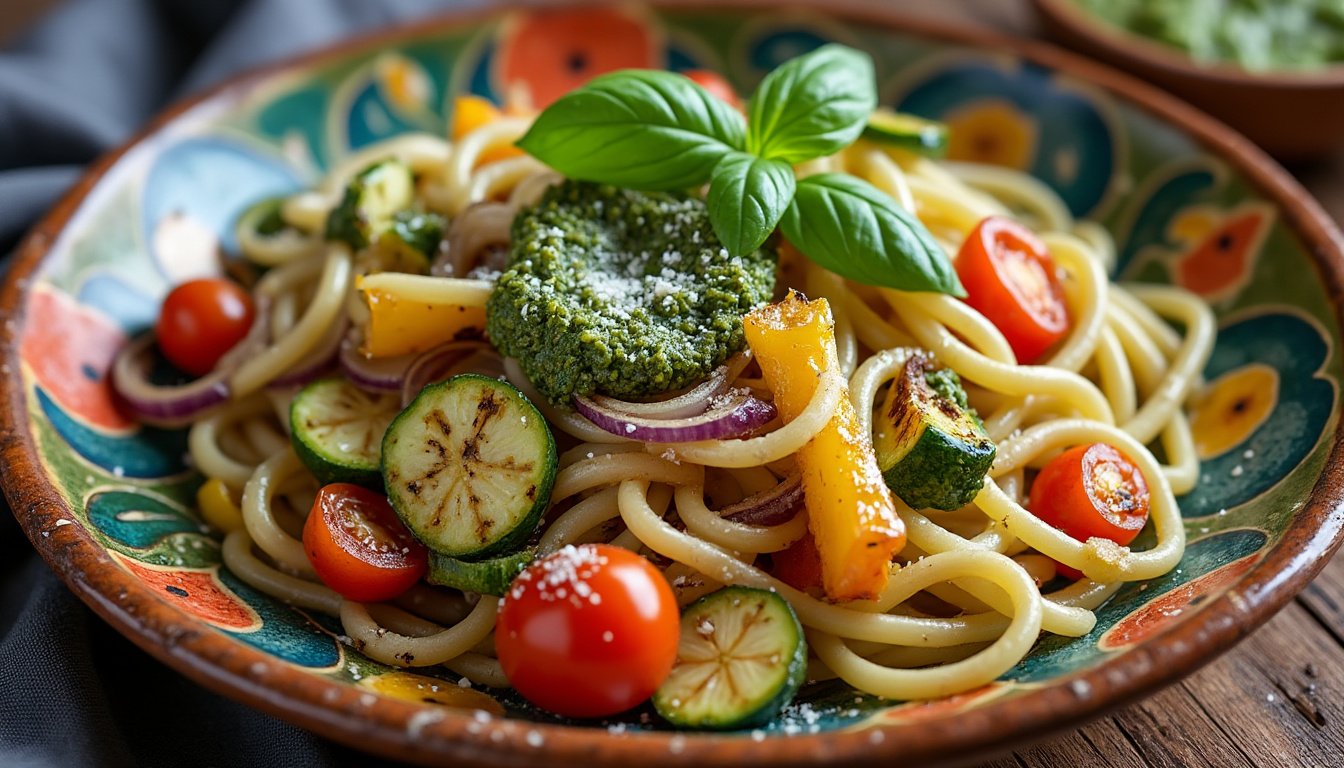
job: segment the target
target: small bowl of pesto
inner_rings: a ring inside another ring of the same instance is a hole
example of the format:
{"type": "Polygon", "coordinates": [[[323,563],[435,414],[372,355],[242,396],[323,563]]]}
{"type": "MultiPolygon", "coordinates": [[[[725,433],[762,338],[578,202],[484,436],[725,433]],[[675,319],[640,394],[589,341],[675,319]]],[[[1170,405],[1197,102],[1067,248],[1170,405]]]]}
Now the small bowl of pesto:
{"type": "Polygon", "coordinates": [[[1168,90],[1230,124],[1282,160],[1299,160],[1344,146],[1344,3],[1339,0],[1040,0],[1033,0],[1047,34],[1064,44],[1112,64],[1168,90]]]}

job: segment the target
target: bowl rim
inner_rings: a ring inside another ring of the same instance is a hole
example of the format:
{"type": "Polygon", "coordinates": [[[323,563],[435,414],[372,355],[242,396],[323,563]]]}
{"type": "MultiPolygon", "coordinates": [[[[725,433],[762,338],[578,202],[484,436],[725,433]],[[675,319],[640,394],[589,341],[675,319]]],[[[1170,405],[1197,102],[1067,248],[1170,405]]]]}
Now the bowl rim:
{"type": "MultiPolygon", "coordinates": [[[[757,741],[742,735],[630,731],[614,736],[600,728],[564,726],[502,718],[480,721],[468,714],[373,695],[285,664],[179,610],[119,566],[82,526],[59,524],[73,514],[60,492],[47,480],[30,426],[18,344],[31,276],[96,184],[123,156],[197,106],[236,96],[286,74],[372,52],[393,43],[471,27],[512,11],[602,5],[601,0],[509,0],[494,6],[472,6],[347,39],[312,52],[247,70],[165,109],[127,142],[99,158],[23,239],[0,294],[2,361],[14,374],[0,378],[0,455],[5,460],[4,493],[33,546],[70,589],[117,630],[153,656],[194,681],[262,711],[358,749],[431,765],[450,758],[471,765],[525,765],[541,759],[594,765],[803,765],[826,759],[851,764],[889,764],[892,759],[949,763],[985,757],[1085,722],[1169,684],[1199,668],[1266,621],[1319,571],[1344,538],[1344,433],[1338,425],[1323,471],[1283,538],[1226,591],[1156,637],[1080,673],[1041,684],[1022,694],[947,716],[757,741]]],[[[1311,253],[1340,327],[1344,327],[1344,236],[1312,197],[1274,161],[1230,128],[1169,95],[1117,71],[1041,42],[1013,38],[993,31],[910,17],[863,0],[797,0],[789,6],[808,13],[1032,62],[1084,82],[1180,128],[1206,150],[1244,175],[1261,196],[1275,203],[1286,225],[1311,253]]],[[[775,0],[654,0],[646,5],[664,11],[696,10],[779,11],[775,0]]]]}
{"type": "Polygon", "coordinates": [[[1101,49],[1102,56],[1131,60],[1153,68],[1173,71],[1187,77],[1237,86],[1253,86],[1310,90],[1336,90],[1344,87],[1344,61],[1329,63],[1319,68],[1295,69],[1272,69],[1261,72],[1246,69],[1225,61],[1203,64],[1179,49],[1137,34],[1122,26],[1110,23],[1078,5],[1077,0],[1031,0],[1036,10],[1074,35],[1101,49]]]}

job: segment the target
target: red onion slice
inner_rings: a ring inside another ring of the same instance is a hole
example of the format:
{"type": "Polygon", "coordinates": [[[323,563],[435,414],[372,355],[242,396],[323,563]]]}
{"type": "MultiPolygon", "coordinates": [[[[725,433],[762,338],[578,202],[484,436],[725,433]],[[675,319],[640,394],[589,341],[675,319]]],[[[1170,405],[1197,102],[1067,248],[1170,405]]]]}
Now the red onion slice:
{"type": "Polygon", "coordinates": [[[505,203],[488,201],[475,203],[464,210],[450,225],[443,250],[431,267],[431,274],[439,276],[463,277],[479,267],[488,272],[501,272],[506,262],[510,230],[516,211],[515,207],[505,203]]]}
{"type": "Polygon", "coordinates": [[[313,349],[285,372],[267,384],[268,389],[284,389],[305,385],[327,373],[335,368],[342,342],[346,335],[348,323],[343,320],[333,324],[313,349]]]}
{"type": "Polygon", "coordinates": [[[253,323],[245,337],[221,357],[213,370],[204,376],[183,385],[163,386],[151,383],[149,377],[154,361],[155,335],[149,332],[132,341],[120,350],[114,360],[110,378],[113,389],[138,421],[162,427],[181,427],[199,419],[208,411],[229,400],[231,393],[228,380],[238,367],[269,342],[270,304],[263,298],[257,298],[253,323]]]}
{"type": "Polygon", "coordinates": [[[362,341],[362,333],[357,328],[351,330],[341,344],[339,355],[339,364],[342,371],[352,383],[364,390],[375,393],[400,392],[408,369],[418,356],[414,354],[383,358],[369,358],[359,351],[362,341]]]}
{"type": "Polygon", "coordinates": [[[189,423],[230,398],[230,391],[227,380],[233,371],[232,367],[218,367],[210,373],[187,384],[176,386],[161,386],[149,382],[149,374],[154,362],[155,335],[148,333],[132,341],[120,350],[114,361],[111,373],[111,386],[138,421],[162,427],[178,427],[189,423]]]}
{"type": "Polygon", "coordinates": [[[769,527],[783,524],[791,520],[803,504],[804,496],[800,474],[795,472],[788,476],[772,489],[753,495],[717,512],[722,518],[743,524],[769,527]]]}
{"type": "Polygon", "coordinates": [[[486,343],[479,341],[455,341],[440,345],[418,356],[406,370],[401,390],[401,399],[403,407],[409,404],[425,386],[443,380],[453,367],[469,355],[489,348],[486,343]]]}
{"type": "Polygon", "coordinates": [[[612,412],[648,419],[664,419],[669,420],[690,418],[704,413],[710,406],[711,399],[720,396],[727,389],[729,384],[726,366],[720,366],[704,381],[681,395],[665,400],[649,402],[636,402],[621,400],[602,395],[594,395],[590,398],[594,404],[612,412]]]}
{"type": "Polygon", "coordinates": [[[621,400],[598,394],[590,397],[595,403],[611,411],[652,419],[681,419],[699,415],[709,408],[711,400],[723,394],[732,382],[751,360],[750,351],[737,355],[715,369],[705,381],[674,397],[654,401],[638,402],[621,400]]]}
{"type": "Polygon", "coordinates": [[[773,404],[757,399],[747,390],[740,389],[709,399],[707,409],[698,415],[678,419],[650,418],[613,410],[583,396],[575,396],[576,410],[599,428],[612,434],[636,440],[657,443],[669,443],[734,438],[746,435],[768,423],[777,415],[773,404]]]}

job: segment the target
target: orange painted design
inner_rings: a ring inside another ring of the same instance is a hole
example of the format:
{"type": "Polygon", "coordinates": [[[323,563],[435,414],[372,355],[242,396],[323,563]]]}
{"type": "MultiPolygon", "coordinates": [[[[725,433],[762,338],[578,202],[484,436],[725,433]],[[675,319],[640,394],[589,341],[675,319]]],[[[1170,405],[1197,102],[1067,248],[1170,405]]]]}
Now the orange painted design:
{"type": "Polygon", "coordinates": [[[654,68],[659,67],[650,31],[644,23],[627,12],[612,8],[579,8],[537,11],[518,18],[505,32],[501,45],[499,72],[510,99],[524,90],[532,108],[542,108],[597,75],[625,68],[654,68]]]}
{"type": "Polygon", "coordinates": [[[1271,224],[1271,214],[1257,206],[1227,214],[1191,249],[1175,259],[1174,278],[1182,286],[1208,299],[1223,299],[1233,294],[1249,280],[1257,254],[1271,224]]]}
{"type": "Polygon", "coordinates": [[[115,560],[161,596],[189,613],[219,628],[237,632],[254,631],[262,626],[258,615],[230,590],[217,580],[215,569],[176,569],[153,566],[113,553],[115,560]]]}
{"type": "Polygon", "coordinates": [[[1194,608],[1208,596],[1218,592],[1232,584],[1251,568],[1258,559],[1258,554],[1253,554],[1235,561],[1166,593],[1128,615],[1103,635],[1098,644],[1102,651],[1113,651],[1147,641],[1177,621],[1186,611],[1194,608]]]}
{"type": "Polygon", "coordinates": [[[960,107],[945,117],[949,132],[948,158],[954,160],[989,164],[1022,170],[1028,169],[1034,159],[1038,131],[1034,120],[1009,101],[990,98],[960,107]]]}
{"type": "Polygon", "coordinates": [[[41,386],[63,409],[92,426],[108,430],[125,430],[133,427],[133,421],[118,409],[108,375],[115,355],[126,341],[124,333],[112,322],[78,304],[75,300],[52,288],[40,285],[34,287],[29,295],[20,350],[21,358],[41,386]]]}
{"type": "Polygon", "coordinates": [[[1226,373],[1207,385],[1195,400],[1190,412],[1190,427],[1199,459],[1210,459],[1225,453],[1249,438],[1271,415],[1278,401],[1279,385],[1279,372],[1273,368],[1261,363],[1252,363],[1226,373]]]}
{"type": "Polygon", "coordinates": [[[892,708],[883,714],[886,719],[905,723],[931,719],[963,711],[999,695],[1006,691],[1010,687],[999,683],[991,683],[983,687],[941,698],[924,701],[909,702],[892,708]]]}

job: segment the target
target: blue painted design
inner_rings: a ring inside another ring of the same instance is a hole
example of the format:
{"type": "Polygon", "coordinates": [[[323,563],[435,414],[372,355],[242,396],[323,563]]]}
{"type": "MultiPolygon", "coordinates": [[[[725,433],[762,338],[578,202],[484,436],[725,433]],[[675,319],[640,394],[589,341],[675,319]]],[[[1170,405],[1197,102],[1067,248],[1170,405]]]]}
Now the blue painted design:
{"type": "Polygon", "coordinates": [[[327,146],[325,123],[331,91],[319,83],[290,93],[266,105],[256,117],[256,127],[261,134],[279,141],[292,134],[301,136],[309,148],[311,155],[319,169],[325,169],[332,156],[331,148],[327,146]]]}
{"type": "Polygon", "coordinates": [[[680,46],[674,42],[670,42],[666,51],[666,68],[671,71],[678,72],[703,68],[704,66],[687,48],[680,46]]]}
{"type": "Polygon", "coordinates": [[[916,82],[895,106],[900,110],[940,120],[978,101],[1005,100],[1034,120],[1038,132],[1029,173],[1047,183],[1061,196],[1073,214],[1080,217],[1091,214],[1103,200],[1112,180],[1117,160],[1112,132],[1096,106],[1081,94],[1062,86],[1055,72],[1027,63],[1001,65],[986,61],[960,59],[916,82]]]}
{"type": "Polygon", "coordinates": [[[354,150],[402,134],[415,131],[423,127],[419,122],[411,120],[400,110],[393,107],[378,83],[371,81],[364,86],[353,99],[348,112],[346,130],[349,149],[354,150]]]}
{"type": "Polygon", "coordinates": [[[1243,504],[1269,489],[1300,464],[1315,447],[1335,406],[1335,387],[1316,375],[1329,353],[1328,341],[1315,325],[1292,313],[1269,313],[1246,317],[1221,328],[1204,374],[1211,381],[1231,371],[1253,363],[1265,364],[1277,371],[1279,379],[1278,400],[1269,416],[1246,440],[1221,455],[1202,461],[1200,482],[1192,492],[1178,498],[1182,512],[1187,518],[1207,515],[1243,504]],[[1244,458],[1247,450],[1253,451],[1252,458],[1244,458]]]}
{"type": "Polygon", "coordinates": [[[1237,529],[1214,535],[1189,544],[1182,559],[1172,571],[1154,580],[1126,584],[1111,600],[1096,611],[1097,624],[1093,631],[1084,637],[1070,638],[1044,634],[1030,655],[1000,678],[1022,682],[1039,682],[1074,673],[1105,659],[1108,655],[1098,650],[1097,641],[1121,620],[1152,600],[1199,577],[1260,550],[1267,542],[1266,534],[1258,530],[1237,529]]]}
{"type": "Polygon", "coordinates": [[[1123,242],[1117,250],[1117,260],[1112,274],[1128,277],[1127,271],[1140,251],[1149,246],[1173,247],[1166,234],[1172,220],[1192,204],[1210,201],[1219,184],[1218,177],[1211,168],[1202,166],[1173,172],[1169,178],[1154,187],[1150,194],[1141,201],[1123,242]]]}
{"type": "Polygon", "coordinates": [[[749,43],[748,61],[752,69],[750,81],[754,81],[789,60],[812,51],[832,41],[820,35],[815,29],[806,27],[772,28],[768,34],[749,43]]]}
{"type": "Polygon", "coordinates": [[[95,494],[87,501],[87,511],[91,524],[109,538],[128,547],[142,550],[150,548],[163,539],[174,534],[200,533],[200,524],[183,509],[153,496],[133,491],[106,491],[95,494]]]}
{"type": "Polygon", "coordinates": [[[56,431],[82,458],[114,474],[119,470],[123,476],[134,478],[161,478],[177,475],[187,470],[183,458],[187,449],[187,430],[167,430],[146,426],[139,427],[138,431],[127,434],[106,433],[81,423],[65,411],[39,386],[36,391],[40,409],[56,431]]]}
{"type": "Polygon", "coordinates": [[[158,316],[159,301],[144,294],[138,289],[133,287],[111,270],[91,273],[81,284],[76,298],[80,304],[98,311],[117,322],[120,328],[129,335],[134,335],[153,325],[158,316]]]}
{"type": "MultiPolygon", "coordinates": [[[[154,243],[153,231],[165,217],[173,214],[184,215],[217,235],[226,248],[234,247],[233,230],[237,217],[251,204],[262,198],[291,194],[302,188],[296,173],[271,157],[263,156],[240,144],[219,138],[192,138],[165,149],[155,161],[146,177],[142,193],[142,224],[145,243],[154,243]]],[[[175,254],[156,253],[154,258],[161,265],[175,258],[175,254]]]]}
{"type": "Polygon", "coordinates": [[[500,101],[494,87],[492,74],[497,47],[491,40],[484,45],[467,81],[467,89],[469,93],[484,97],[496,103],[500,101]]]}
{"type": "Polygon", "coordinates": [[[236,577],[222,565],[217,573],[220,581],[248,605],[255,610],[261,619],[261,627],[251,632],[222,631],[267,653],[299,666],[321,669],[331,668],[340,664],[343,656],[342,649],[333,634],[340,629],[333,618],[321,617],[326,623],[325,627],[280,601],[254,589],[236,577]]]}

